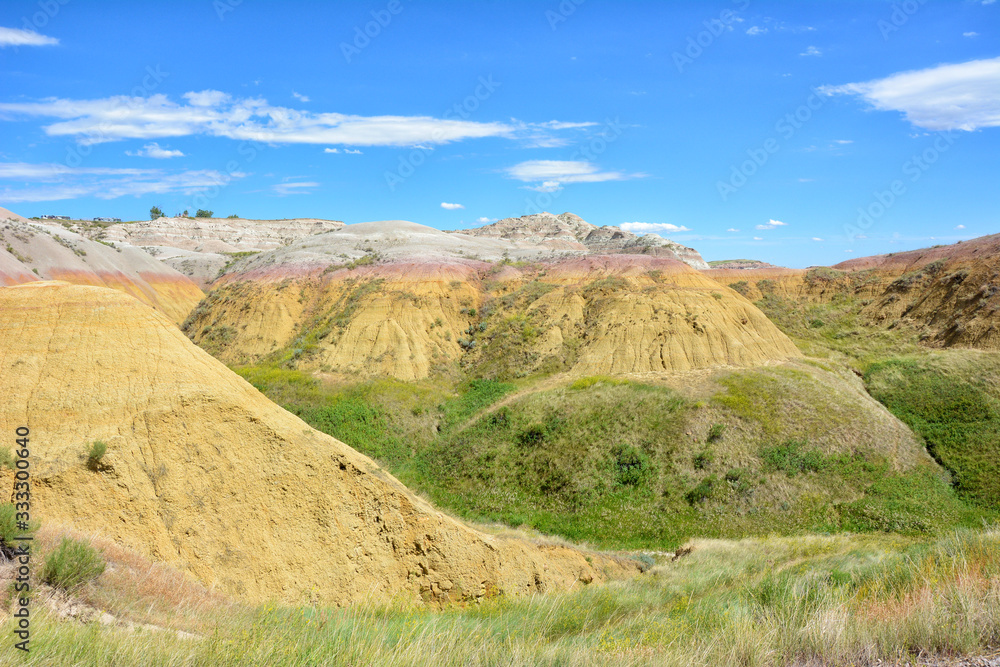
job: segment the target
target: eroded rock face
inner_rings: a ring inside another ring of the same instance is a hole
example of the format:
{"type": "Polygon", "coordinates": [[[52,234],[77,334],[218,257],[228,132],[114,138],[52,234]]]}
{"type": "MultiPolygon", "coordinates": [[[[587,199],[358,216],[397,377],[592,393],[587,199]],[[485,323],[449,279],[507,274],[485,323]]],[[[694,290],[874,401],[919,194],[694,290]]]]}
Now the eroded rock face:
{"type": "MultiPolygon", "coordinates": [[[[404,244],[398,255],[368,265],[329,264],[342,246],[325,246],[323,237],[340,236],[338,232],[246,260],[220,280],[184,326],[191,338],[227,363],[275,362],[307,369],[321,369],[415,381],[453,364],[474,365],[481,374],[529,373],[542,367],[579,373],[676,371],[723,366],[750,366],[798,356],[797,348],[750,302],[677,260],[646,255],[587,256],[515,266],[422,253],[410,255],[404,244]]],[[[431,230],[420,234],[439,235],[454,244],[465,244],[468,237],[431,230]]]]}
{"type": "Polygon", "coordinates": [[[107,244],[91,240],[59,226],[37,223],[15,215],[5,218],[0,213],[0,285],[12,285],[41,280],[60,280],[76,284],[104,286],[126,293],[159,310],[177,323],[181,323],[204,296],[200,288],[187,277],[158,261],[141,249],[124,245],[107,244]]]}
{"type": "Polygon", "coordinates": [[[104,241],[141,247],[164,263],[189,277],[205,289],[217,278],[234,253],[261,252],[287,245],[308,236],[342,228],[344,224],[339,221],[317,219],[253,220],[237,218],[214,219],[162,218],[155,220],[116,224],[97,233],[97,237],[104,241]]]}
{"type": "MultiPolygon", "coordinates": [[[[286,602],[312,599],[327,604],[347,604],[362,600],[476,598],[495,591],[516,594],[563,589],[636,571],[632,563],[555,545],[543,545],[478,532],[432,508],[367,458],[274,405],[225,366],[189,342],[166,317],[136,301],[110,289],[36,281],[0,291],[0,430],[12,434],[19,425],[31,429],[33,503],[42,521],[98,533],[189,572],[205,584],[254,603],[277,597],[286,602]],[[96,439],[108,445],[99,471],[87,469],[84,454],[96,439]]],[[[9,470],[1,483],[11,484],[9,470]]]]}
{"type": "Polygon", "coordinates": [[[981,349],[1000,349],[1000,233],[946,246],[852,259],[830,267],[815,267],[811,269],[711,269],[703,274],[755,300],[768,293],[783,297],[809,301],[825,301],[844,296],[857,297],[865,304],[859,315],[870,324],[896,325],[902,322],[919,330],[921,339],[929,345],[974,347],[981,349]]]}
{"type": "Polygon", "coordinates": [[[615,226],[598,227],[587,222],[578,216],[569,212],[558,215],[545,213],[505,219],[479,228],[463,230],[459,233],[479,237],[505,239],[520,244],[546,247],[556,250],[594,254],[648,254],[678,259],[697,269],[709,268],[696,250],[665,239],[656,234],[638,235],[615,226]]]}

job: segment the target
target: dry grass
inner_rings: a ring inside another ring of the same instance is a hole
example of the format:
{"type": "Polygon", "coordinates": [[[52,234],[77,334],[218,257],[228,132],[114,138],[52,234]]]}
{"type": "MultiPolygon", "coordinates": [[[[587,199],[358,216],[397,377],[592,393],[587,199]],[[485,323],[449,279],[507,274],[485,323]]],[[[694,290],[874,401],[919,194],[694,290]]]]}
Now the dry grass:
{"type": "Polygon", "coordinates": [[[51,614],[37,613],[33,622],[33,651],[24,664],[125,665],[709,665],[904,664],[934,656],[980,655],[1000,646],[1000,530],[963,531],[932,541],[890,535],[836,536],[692,541],[693,553],[675,562],[664,562],[638,580],[519,600],[496,598],[479,605],[436,610],[407,606],[328,609],[270,604],[255,609],[228,603],[164,569],[149,565],[129,552],[103,548],[122,576],[101,576],[90,599],[131,600],[124,608],[137,608],[140,599],[155,608],[163,626],[179,627],[166,610],[173,603],[185,626],[202,628],[201,637],[185,639],[170,633],[55,620],[51,614]],[[148,586],[136,580],[146,574],[154,580],[148,586]]]}

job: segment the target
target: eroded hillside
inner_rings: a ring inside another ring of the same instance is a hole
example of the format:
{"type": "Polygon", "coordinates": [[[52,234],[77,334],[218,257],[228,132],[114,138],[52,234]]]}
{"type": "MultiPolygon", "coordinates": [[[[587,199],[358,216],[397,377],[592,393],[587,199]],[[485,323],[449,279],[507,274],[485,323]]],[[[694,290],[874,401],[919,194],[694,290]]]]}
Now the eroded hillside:
{"type": "Polygon", "coordinates": [[[12,434],[16,426],[29,426],[32,437],[32,489],[34,506],[45,525],[67,524],[79,531],[91,531],[197,576],[201,582],[253,602],[276,598],[340,604],[393,598],[437,600],[475,599],[493,591],[514,594],[561,589],[635,571],[628,563],[563,547],[477,532],[435,510],[367,458],[337,440],[316,431],[277,406],[184,337],[168,319],[134,299],[108,289],[49,282],[34,282],[0,290],[0,430],[12,434]],[[108,444],[104,458],[88,466],[86,452],[96,440],[108,444]]]}
{"type": "Polygon", "coordinates": [[[193,340],[228,363],[275,363],[290,366],[415,380],[459,365],[489,377],[521,376],[540,369],[568,370],[574,373],[676,371],[725,365],[754,365],[799,356],[795,346],[750,302],[675,259],[645,255],[594,255],[545,261],[510,261],[508,241],[446,233],[411,223],[391,222],[353,225],[235,263],[183,326],[193,340]]]}
{"type": "Polygon", "coordinates": [[[0,285],[12,285],[40,280],[59,280],[75,284],[104,286],[129,294],[161,311],[177,323],[181,323],[204,296],[200,288],[188,278],[138,248],[91,240],[59,226],[37,223],[0,209],[0,285]]]}

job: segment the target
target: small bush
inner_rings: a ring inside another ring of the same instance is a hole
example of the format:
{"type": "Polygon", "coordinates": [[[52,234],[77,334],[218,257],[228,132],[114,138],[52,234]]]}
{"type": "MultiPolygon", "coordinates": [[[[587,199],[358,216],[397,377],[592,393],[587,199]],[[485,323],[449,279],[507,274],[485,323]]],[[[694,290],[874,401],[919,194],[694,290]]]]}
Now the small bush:
{"type": "Polygon", "coordinates": [[[105,564],[104,560],[97,550],[85,543],[64,537],[58,547],[46,557],[41,574],[41,580],[53,587],[68,590],[75,588],[100,576],[105,571],[105,564]]]}
{"type": "Polygon", "coordinates": [[[696,487],[685,494],[685,499],[692,505],[700,503],[708,499],[712,496],[716,482],[715,476],[710,476],[699,483],[696,487]]]}
{"type": "Polygon", "coordinates": [[[650,466],[647,456],[641,451],[630,445],[620,445],[614,451],[616,472],[615,481],[622,486],[638,486],[642,484],[648,475],[650,466]]]}
{"type": "Polygon", "coordinates": [[[726,472],[725,477],[726,481],[731,482],[738,482],[742,478],[746,471],[740,468],[733,468],[726,472]]]}
{"type": "Polygon", "coordinates": [[[15,468],[15,462],[13,457],[9,448],[0,448],[0,467],[6,467],[12,470],[15,468]]]}
{"type": "Polygon", "coordinates": [[[96,471],[101,469],[102,465],[102,461],[107,449],[107,444],[102,441],[95,441],[91,446],[87,456],[87,467],[92,470],[96,471]]]}
{"type": "Polygon", "coordinates": [[[726,426],[723,424],[717,424],[712,425],[709,430],[707,438],[707,442],[714,442],[720,440],[725,430],[726,426]]]}
{"type": "Polygon", "coordinates": [[[714,460],[714,453],[709,450],[704,450],[698,453],[694,458],[693,463],[695,468],[700,470],[708,468],[714,460]]]}
{"type": "Polygon", "coordinates": [[[805,451],[807,442],[803,441],[788,440],[784,444],[772,447],[768,447],[761,450],[760,457],[764,460],[766,468],[772,471],[780,471],[794,477],[797,473],[817,472],[827,466],[827,461],[820,451],[813,450],[805,451]]]}
{"type": "Polygon", "coordinates": [[[19,536],[29,535],[37,530],[39,526],[38,521],[31,521],[26,529],[18,528],[18,522],[16,518],[17,511],[13,503],[8,502],[0,503],[0,545],[12,546],[15,542],[15,538],[19,536]]]}

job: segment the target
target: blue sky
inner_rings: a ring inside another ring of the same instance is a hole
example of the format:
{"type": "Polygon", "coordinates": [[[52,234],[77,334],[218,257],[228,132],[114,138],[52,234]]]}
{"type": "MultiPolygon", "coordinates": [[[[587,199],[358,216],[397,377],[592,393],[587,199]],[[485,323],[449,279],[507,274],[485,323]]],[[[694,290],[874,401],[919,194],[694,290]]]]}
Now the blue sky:
{"type": "Polygon", "coordinates": [[[592,223],[654,232],[698,248],[708,260],[750,256],[788,266],[807,266],[1000,232],[1000,3],[990,0],[943,2],[607,2],[600,0],[456,2],[425,0],[340,3],[250,0],[200,0],[154,3],[72,0],[5,1],[0,9],[0,205],[22,214],[145,218],[153,204],[170,214],[198,208],[256,218],[319,217],[355,222],[399,218],[450,230],[541,210],[574,212],[592,223]]]}

